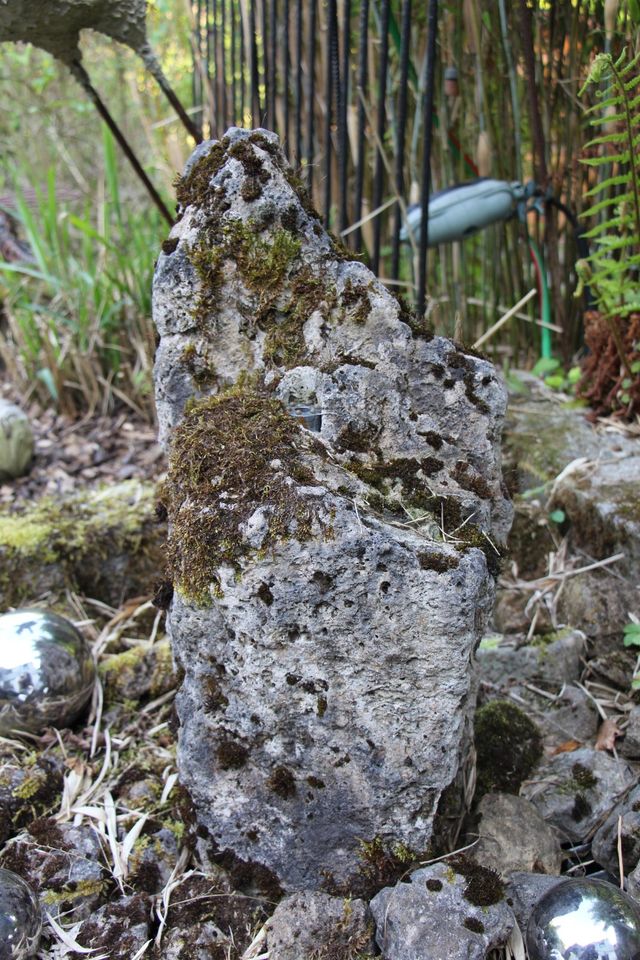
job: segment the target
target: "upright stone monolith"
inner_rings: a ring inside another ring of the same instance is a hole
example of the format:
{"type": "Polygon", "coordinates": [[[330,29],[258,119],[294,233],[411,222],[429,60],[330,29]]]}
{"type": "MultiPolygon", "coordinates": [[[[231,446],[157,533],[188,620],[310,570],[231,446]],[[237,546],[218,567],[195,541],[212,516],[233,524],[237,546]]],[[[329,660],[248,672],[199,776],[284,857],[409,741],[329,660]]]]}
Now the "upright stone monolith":
{"type": "Polygon", "coordinates": [[[155,373],[160,432],[171,459],[162,497],[170,522],[168,565],[175,589],[169,617],[174,654],[183,676],[178,697],[180,775],[194,802],[204,852],[212,859],[237,864],[290,890],[353,881],[365,850],[392,848],[408,859],[429,845],[443,794],[454,804],[463,778],[473,710],[472,654],[493,602],[493,578],[510,521],[510,508],[501,488],[499,439],[507,395],[492,365],[448,340],[431,336],[364,266],[328,236],[272,134],[231,129],[222,140],[200,145],[177,188],[181,215],[159,257],[154,284],[154,316],[160,336],[155,373]]]}

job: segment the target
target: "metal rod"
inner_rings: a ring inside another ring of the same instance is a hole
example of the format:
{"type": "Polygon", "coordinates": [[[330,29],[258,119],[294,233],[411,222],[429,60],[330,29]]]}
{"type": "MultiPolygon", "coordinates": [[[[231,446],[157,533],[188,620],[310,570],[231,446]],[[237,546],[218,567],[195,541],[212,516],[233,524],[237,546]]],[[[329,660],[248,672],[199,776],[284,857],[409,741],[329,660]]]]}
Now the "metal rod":
{"type": "MultiPolygon", "coordinates": [[[[397,138],[395,150],[395,184],[397,197],[404,197],[404,161],[407,114],[407,102],[411,25],[412,0],[403,0],[401,29],[400,72],[397,125],[397,138]]],[[[402,220],[402,207],[397,203],[395,210],[392,239],[392,252],[391,275],[392,279],[398,279],[399,273],[400,251],[400,232],[402,220]]]]}
{"type": "Polygon", "coordinates": [[[244,126],[245,120],[246,95],[245,90],[245,69],[246,65],[245,44],[245,31],[244,20],[242,10],[239,10],[239,58],[239,77],[240,99],[240,126],[244,126]]]}
{"type": "MultiPolygon", "coordinates": [[[[201,132],[189,116],[169,83],[153,50],[149,44],[144,44],[138,52],[146,67],[158,84],[161,90],[175,111],[184,126],[197,143],[203,141],[201,132]]],[[[194,70],[194,75],[200,71],[194,70]]]]}
{"type": "Polygon", "coordinates": [[[145,172],[119,127],[111,116],[106,106],[93,86],[87,73],[79,60],[73,60],[70,66],[70,70],[92,101],[98,112],[111,131],[157,208],[170,225],[174,224],[174,219],[145,172]]]}
{"type": "Polygon", "coordinates": [[[420,316],[424,315],[426,308],[426,288],[428,233],[428,216],[430,185],[430,171],[434,91],[438,4],[437,0],[429,0],[428,15],[427,19],[428,25],[427,67],[424,101],[424,145],[422,163],[420,238],[418,260],[418,290],[417,309],[420,316]]]}
{"type": "MultiPolygon", "coordinates": [[[[362,219],[362,206],[364,186],[365,162],[364,158],[365,148],[365,128],[366,118],[364,101],[367,89],[369,0],[361,0],[359,28],[358,77],[357,81],[358,95],[356,170],[356,177],[354,207],[354,217],[359,223],[362,219]]],[[[359,227],[354,236],[354,243],[357,250],[362,249],[362,232],[359,227]]]]}
{"type": "MultiPolygon", "coordinates": [[[[383,148],[386,124],[386,95],[388,68],[390,5],[390,0],[382,0],[381,9],[381,33],[380,56],[378,78],[377,129],[378,142],[376,154],[373,191],[373,208],[379,207],[382,201],[384,178],[384,162],[381,152],[383,148]]],[[[374,220],[373,229],[373,247],[371,263],[371,269],[378,275],[380,255],[382,222],[379,217],[374,220]]]]}
{"type": "Polygon", "coordinates": [[[302,71],[303,29],[302,0],[296,0],[296,17],[295,21],[296,71],[295,94],[295,163],[300,166],[302,159],[302,100],[303,96],[302,85],[303,69],[302,71]]]}

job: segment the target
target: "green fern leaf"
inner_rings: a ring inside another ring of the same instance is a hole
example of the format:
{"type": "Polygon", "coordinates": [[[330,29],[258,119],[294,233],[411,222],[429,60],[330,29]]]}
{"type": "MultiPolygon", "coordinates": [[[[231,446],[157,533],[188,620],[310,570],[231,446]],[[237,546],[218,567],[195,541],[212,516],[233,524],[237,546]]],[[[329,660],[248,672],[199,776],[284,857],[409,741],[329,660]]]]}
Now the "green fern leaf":
{"type": "MultiPolygon", "coordinates": [[[[623,202],[622,198],[618,196],[613,196],[600,201],[582,212],[581,217],[585,219],[594,216],[609,207],[618,207],[622,201],[623,202]]],[[[629,194],[624,194],[625,198],[631,197],[629,194]]]]}
{"type": "Polygon", "coordinates": [[[580,162],[581,162],[588,166],[596,167],[614,163],[628,163],[630,159],[630,154],[628,150],[623,153],[608,155],[592,158],[582,158],[580,162]]]}
{"type": "Polygon", "coordinates": [[[621,174],[611,177],[604,181],[597,184],[586,193],[585,197],[595,196],[599,193],[606,189],[621,185],[627,185],[629,181],[628,173],[621,174]]]}

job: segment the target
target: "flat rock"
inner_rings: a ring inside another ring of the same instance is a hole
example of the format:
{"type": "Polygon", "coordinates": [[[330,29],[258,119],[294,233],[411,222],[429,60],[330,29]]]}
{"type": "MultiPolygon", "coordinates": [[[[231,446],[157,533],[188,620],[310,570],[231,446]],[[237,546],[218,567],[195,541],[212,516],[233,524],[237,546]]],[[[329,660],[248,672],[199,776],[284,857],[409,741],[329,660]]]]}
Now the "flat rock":
{"type": "Polygon", "coordinates": [[[629,713],[627,725],[624,730],[624,737],[615,744],[620,754],[626,758],[637,760],[640,759],[640,706],[634,706],[629,713]]]}
{"type": "Polygon", "coordinates": [[[640,859],[640,787],[636,787],[614,806],[605,822],[595,833],[592,843],[592,854],[597,863],[614,875],[619,874],[618,846],[620,845],[625,876],[635,869],[640,859]]]}
{"type": "Polygon", "coordinates": [[[479,840],[472,852],[473,859],[483,866],[491,868],[504,876],[514,871],[534,871],[547,874],[558,874],[563,857],[557,832],[543,820],[531,802],[523,798],[509,794],[492,793],[483,796],[478,809],[480,820],[478,828],[479,840]]]}
{"type": "Polygon", "coordinates": [[[504,691],[515,682],[521,683],[526,680],[538,682],[553,691],[579,680],[583,670],[583,658],[586,647],[586,637],[580,630],[566,629],[538,636],[529,643],[517,643],[511,638],[503,638],[499,644],[481,644],[476,656],[481,681],[486,681],[504,691]]]}
{"type": "Polygon", "coordinates": [[[517,871],[510,874],[506,884],[506,896],[511,906],[520,930],[524,935],[530,916],[539,900],[551,889],[564,879],[560,877],[522,871],[517,871]]]}
{"type": "Polygon", "coordinates": [[[634,775],[625,762],[616,759],[601,751],[583,748],[570,753],[562,753],[542,762],[536,769],[521,790],[522,795],[531,801],[543,818],[559,830],[561,839],[577,843],[586,839],[608,813],[617,796],[634,782],[634,775]]]}
{"type": "Polygon", "coordinates": [[[30,824],[29,829],[10,840],[3,849],[0,858],[2,866],[19,874],[32,887],[44,909],[56,918],[62,914],[76,922],[90,917],[102,903],[111,886],[111,877],[103,865],[101,848],[95,831],[89,826],[81,825],[76,827],[69,823],[57,823],[50,819],[40,819],[30,824]]]}
{"type": "Polygon", "coordinates": [[[376,940],[386,960],[484,960],[490,950],[504,946],[513,928],[513,915],[504,898],[504,889],[496,874],[478,867],[474,878],[465,877],[446,863],[439,863],[411,873],[409,880],[383,889],[373,899],[370,905],[376,924],[376,940]]]}
{"type": "Polygon", "coordinates": [[[89,917],[83,921],[75,935],[77,942],[87,949],[102,953],[106,948],[110,960],[131,960],[150,938],[150,917],[151,905],[147,898],[139,895],[123,897],[100,907],[89,917]]]}
{"type": "Polygon", "coordinates": [[[335,960],[339,957],[373,957],[374,944],[372,920],[365,901],[331,897],[318,891],[303,891],[284,899],[276,908],[266,927],[267,935],[266,944],[270,960],[335,960]]]}
{"type": "Polygon", "coordinates": [[[421,852],[431,840],[441,795],[460,775],[470,743],[474,693],[471,654],[492,606],[497,554],[508,530],[512,509],[501,487],[499,437],[507,394],[491,363],[425,331],[361,263],[349,260],[324,231],[272,134],[232,129],[222,141],[200,145],[177,188],[181,216],[158,259],[154,282],[154,318],[161,338],[156,357],[155,382],[161,438],[169,446],[170,466],[162,497],[171,525],[168,554],[175,591],[169,615],[170,637],[182,680],[176,703],[180,724],[179,759],[181,779],[194,799],[201,852],[208,863],[238,861],[289,891],[320,887],[329,871],[336,886],[346,889],[359,869],[361,844],[376,839],[421,852]],[[302,405],[315,410],[310,430],[290,415],[302,405]]]}

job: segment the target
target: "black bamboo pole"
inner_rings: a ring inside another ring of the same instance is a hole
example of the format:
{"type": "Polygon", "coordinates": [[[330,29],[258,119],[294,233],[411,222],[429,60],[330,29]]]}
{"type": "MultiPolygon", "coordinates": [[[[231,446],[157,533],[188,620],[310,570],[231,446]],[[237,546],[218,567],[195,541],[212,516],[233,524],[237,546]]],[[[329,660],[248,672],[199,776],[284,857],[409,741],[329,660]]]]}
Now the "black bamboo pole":
{"type": "Polygon", "coordinates": [[[302,159],[302,104],[303,92],[302,81],[303,75],[302,62],[303,40],[303,23],[302,0],[296,0],[295,31],[296,65],[295,96],[295,164],[300,166],[302,159]]]}
{"type": "Polygon", "coordinates": [[[308,43],[308,73],[307,96],[307,131],[306,154],[306,184],[309,194],[312,195],[313,183],[315,116],[315,81],[317,0],[310,0],[308,43]]]}
{"type": "MultiPolygon", "coordinates": [[[[384,143],[386,127],[386,96],[388,69],[390,6],[390,0],[382,0],[381,9],[381,39],[378,81],[377,128],[377,144],[374,177],[373,194],[373,207],[375,211],[381,206],[384,182],[384,163],[381,151],[384,147],[384,143]]],[[[372,252],[371,269],[377,274],[379,270],[381,239],[381,230],[382,222],[379,214],[374,219],[373,251],[372,252]]]]}
{"type": "Polygon", "coordinates": [[[271,115],[272,93],[269,82],[269,22],[268,0],[262,0],[261,7],[262,54],[262,85],[265,92],[264,101],[264,111],[260,120],[260,125],[270,129],[271,127],[271,115]]]}
{"type": "Polygon", "coordinates": [[[326,68],[325,83],[325,130],[324,181],[324,216],[325,226],[329,227],[331,216],[332,190],[332,137],[334,94],[336,90],[337,42],[337,5],[336,0],[329,0],[327,14],[328,19],[326,68]]]}
{"type": "MultiPolygon", "coordinates": [[[[359,29],[358,74],[357,80],[358,102],[357,127],[356,174],[354,206],[354,214],[355,222],[361,221],[362,213],[362,206],[364,187],[365,165],[365,129],[366,117],[364,101],[367,91],[368,51],[369,0],[361,0],[359,29]]],[[[354,232],[354,245],[358,251],[362,246],[362,232],[359,226],[354,232]]]]}
{"type": "Polygon", "coordinates": [[[276,96],[277,98],[277,4],[276,0],[270,0],[269,15],[269,56],[267,78],[268,87],[267,92],[269,103],[270,125],[268,123],[268,128],[277,133],[276,96]]]}
{"type": "Polygon", "coordinates": [[[226,60],[226,36],[227,32],[226,25],[226,0],[220,0],[220,73],[222,124],[222,130],[226,131],[229,119],[228,112],[227,79],[226,60]]]}
{"type": "Polygon", "coordinates": [[[282,91],[284,114],[283,118],[284,128],[281,139],[287,156],[291,158],[290,102],[289,90],[291,58],[289,45],[290,35],[290,0],[284,0],[283,25],[283,78],[282,91]]]}
{"type": "Polygon", "coordinates": [[[418,289],[417,308],[420,316],[424,315],[426,308],[426,290],[428,235],[428,216],[430,185],[430,171],[434,91],[438,4],[437,0],[429,0],[428,19],[427,71],[424,100],[424,145],[421,176],[421,214],[418,265],[418,289]]]}
{"type": "MultiPolygon", "coordinates": [[[[397,124],[397,137],[395,153],[395,184],[398,197],[404,198],[404,163],[407,111],[408,80],[411,26],[412,0],[403,0],[401,32],[400,71],[397,124]]],[[[392,279],[398,279],[399,273],[400,249],[400,233],[402,217],[401,205],[396,203],[392,239],[392,254],[391,275],[392,279]]]]}
{"type": "Polygon", "coordinates": [[[348,224],[347,181],[347,175],[349,151],[347,115],[347,108],[349,89],[351,26],[351,0],[343,0],[342,46],[342,65],[338,101],[338,166],[339,188],[339,231],[345,230],[348,224]]]}
{"type": "Polygon", "coordinates": [[[237,79],[236,75],[237,65],[237,59],[236,54],[237,46],[237,27],[236,4],[231,0],[229,13],[230,25],[230,60],[231,82],[230,88],[231,100],[231,108],[230,117],[232,125],[237,125],[238,108],[237,97],[237,79]]]}
{"type": "Polygon", "coordinates": [[[250,72],[251,98],[251,122],[254,127],[260,125],[261,115],[261,109],[259,83],[259,75],[257,41],[256,32],[256,4],[257,0],[250,0],[249,17],[249,34],[248,41],[250,49],[250,72]]]}

